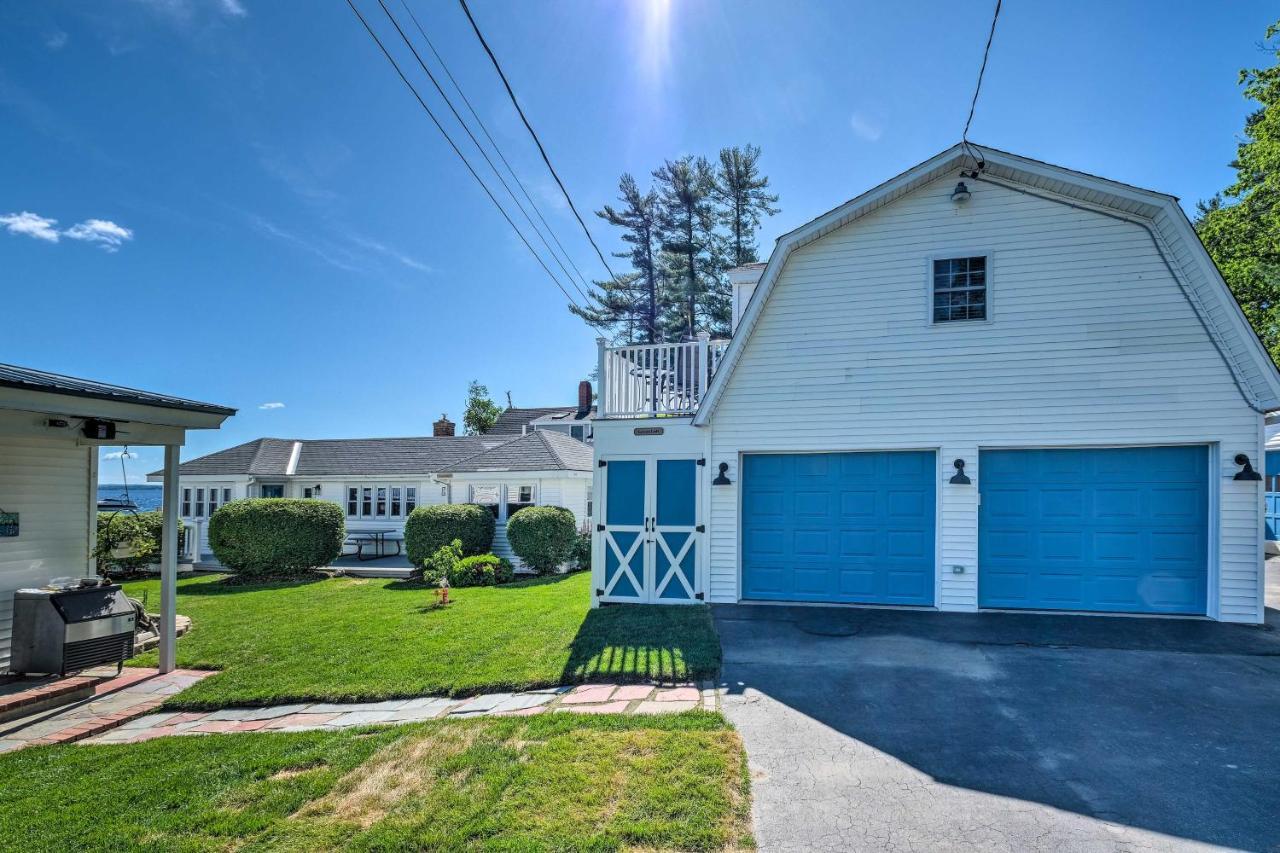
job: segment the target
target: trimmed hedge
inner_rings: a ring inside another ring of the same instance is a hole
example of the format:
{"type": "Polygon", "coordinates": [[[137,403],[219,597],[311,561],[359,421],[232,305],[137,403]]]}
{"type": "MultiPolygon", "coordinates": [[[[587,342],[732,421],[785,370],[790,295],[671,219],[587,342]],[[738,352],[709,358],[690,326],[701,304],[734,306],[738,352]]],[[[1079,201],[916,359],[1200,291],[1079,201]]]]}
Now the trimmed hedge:
{"type": "Polygon", "coordinates": [[[410,515],[405,524],[405,545],[408,558],[413,565],[418,566],[440,549],[455,540],[460,540],[464,556],[484,554],[491,550],[496,520],[488,509],[476,504],[441,504],[417,507],[410,515]]]}
{"type": "Polygon", "coordinates": [[[237,500],[223,505],[210,517],[208,539],[213,553],[223,565],[242,575],[267,577],[293,575],[306,570],[327,565],[340,555],[346,535],[344,515],[340,506],[329,501],[269,498],[237,500]]]}
{"type": "Polygon", "coordinates": [[[493,586],[510,582],[514,576],[514,570],[512,564],[504,558],[491,554],[484,554],[464,558],[456,563],[449,575],[450,587],[493,586]]]}
{"type": "Polygon", "coordinates": [[[571,559],[572,563],[571,571],[589,571],[592,567],[592,536],[590,532],[579,533],[575,542],[571,559]]]}
{"type": "MultiPolygon", "coordinates": [[[[118,512],[98,512],[97,539],[94,553],[100,571],[108,568],[127,572],[138,571],[161,561],[163,513],[155,511],[142,513],[118,512]],[[132,548],[136,554],[128,557],[115,557],[111,552],[115,547],[132,548]]],[[[182,553],[186,531],[185,526],[180,524],[178,550],[182,553]]]]}
{"type": "Polygon", "coordinates": [[[524,563],[540,574],[547,574],[570,560],[573,555],[578,535],[574,515],[567,508],[550,506],[527,507],[507,521],[507,536],[513,551],[524,563]]]}

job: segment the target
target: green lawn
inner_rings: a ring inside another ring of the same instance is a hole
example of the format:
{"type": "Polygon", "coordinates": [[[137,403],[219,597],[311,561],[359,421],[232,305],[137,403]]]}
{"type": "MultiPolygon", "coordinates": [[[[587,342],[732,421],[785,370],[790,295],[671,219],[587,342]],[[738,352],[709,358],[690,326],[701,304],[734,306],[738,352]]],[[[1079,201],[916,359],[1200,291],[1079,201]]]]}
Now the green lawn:
{"type": "MultiPolygon", "coordinates": [[[[720,666],[720,644],[705,606],[623,606],[589,609],[590,577],[585,573],[494,587],[453,590],[454,603],[443,609],[435,608],[433,590],[398,581],[347,578],[258,586],[225,585],[214,575],[180,580],[177,611],[193,619],[193,630],[177,643],[178,666],[222,670],[169,700],[169,707],[195,709],[314,700],[382,699],[429,694],[459,695],[594,680],[689,680],[713,677],[720,666]]],[[[159,607],[158,580],[125,584],[130,596],[147,596],[149,610],[159,607]]],[[[156,665],[154,651],[131,662],[140,665],[156,665]]]]}
{"type": "Polygon", "coordinates": [[[662,717],[582,716],[570,714],[440,721],[385,729],[167,737],[129,745],[36,747],[0,757],[0,847],[28,850],[125,849],[170,850],[571,850],[661,849],[712,850],[750,847],[746,760],[738,736],[719,715],[693,712],[662,717]]]}

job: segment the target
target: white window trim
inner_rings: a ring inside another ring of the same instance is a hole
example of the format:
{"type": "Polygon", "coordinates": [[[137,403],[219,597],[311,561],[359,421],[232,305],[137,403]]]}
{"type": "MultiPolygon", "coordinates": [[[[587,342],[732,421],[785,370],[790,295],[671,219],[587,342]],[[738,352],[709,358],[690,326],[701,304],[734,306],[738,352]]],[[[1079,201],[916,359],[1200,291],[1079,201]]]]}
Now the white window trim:
{"type": "Polygon", "coordinates": [[[413,510],[422,505],[421,500],[422,489],[418,483],[397,483],[386,481],[355,481],[343,483],[341,494],[341,506],[346,518],[363,521],[404,521],[413,510]],[[381,515],[377,514],[379,489],[385,489],[386,514],[381,515]],[[393,490],[399,490],[400,514],[392,514],[393,498],[393,490]],[[370,514],[363,513],[364,491],[367,487],[370,491],[370,514]],[[356,490],[355,503],[356,513],[352,515],[349,511],[352,500],[350,494],[352,489],[356,490]],[[413,493],[411,509],[409,493],[411,489],[413,493]]]}
{"type": "Polygon", "coordinates": [[[925,260],[924,270],[925,314],[926,322],[929,328],[974,327],[989,325],[994,322],[995,310],[993,298],[996,261],[996,253],[987,249],[961,248],[933,252],[925,260]],[[935,261],[976,257],[986,257],[985,286],[986,318],[982,320],[957,320],[935,321],[933,313],[933,269],[935,261]]]}

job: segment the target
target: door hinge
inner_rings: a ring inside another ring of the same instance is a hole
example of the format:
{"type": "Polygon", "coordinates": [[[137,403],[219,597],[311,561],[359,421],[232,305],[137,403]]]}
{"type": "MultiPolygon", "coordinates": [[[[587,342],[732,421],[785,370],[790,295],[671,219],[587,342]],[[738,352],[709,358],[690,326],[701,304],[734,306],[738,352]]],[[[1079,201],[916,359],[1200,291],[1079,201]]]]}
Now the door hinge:
{"type": "Polygon", "coordinates": [[[603,524],[597,524],[596,528],[597,532],[604,532],[605,530],[605,525],[603,524]]]}
{"type": "Polygon", "coordinates": [[[700,458],[696,460],[696,464],[699,466],[705,467],[706,463],[706,458],[700,458]]]}
{"type": "Polygon", "coordinates": [[[595,593],[596,597],[603,597],[604,593],[604,590],[600,588],[596,588],[595,593]]]}
{"type": "Polygon", "coordinates": [[[605,460],[599,460],[598,463],[598,467],[602,468],[607,466],[607,461],[605,460]]]}
{"type": "Polygon", "coordinates": [[[705,533],[705,525],[700,524],[695,527],[696,532],[705,533]]]}
{"type": "Polygon", "coordinates": [[[700,592],[696,593],[695,594],[695,599],[700,600],[704,600],[704,593],[700,592]]]}

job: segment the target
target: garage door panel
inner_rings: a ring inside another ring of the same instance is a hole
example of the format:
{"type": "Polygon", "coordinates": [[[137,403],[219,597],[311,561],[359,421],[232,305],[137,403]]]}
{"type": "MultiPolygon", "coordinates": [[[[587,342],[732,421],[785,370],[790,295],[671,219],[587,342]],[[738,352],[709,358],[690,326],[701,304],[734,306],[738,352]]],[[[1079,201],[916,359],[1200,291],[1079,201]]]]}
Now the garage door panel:
{"type": "Polygon", "coordinates": [[[919,604],[933,603],[934,567],[936,462],[932,452],[878,453],[751,455],[744,456],[742,486],[743,597],[782,600],[919,604]],[[770,501],[757,500],[759,491],[771,494],[770,501]]]}
{"type": "Polygon", "coordinates": [[[1208,457],[1205,447],[1146,447],[1088,450],[982,451],[980,463],[979,602],[982,607],[1086,610],[1153,613],[1205,613],[1207,593],[1208,457]],[[1019,513],[1017,500],[1034,510],[1019,513]],[[1080,482],[1064,484],[1063,479],[1078,476],[1080,482]]]}

